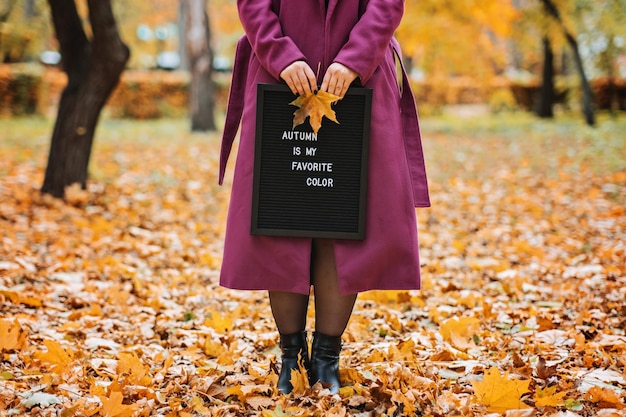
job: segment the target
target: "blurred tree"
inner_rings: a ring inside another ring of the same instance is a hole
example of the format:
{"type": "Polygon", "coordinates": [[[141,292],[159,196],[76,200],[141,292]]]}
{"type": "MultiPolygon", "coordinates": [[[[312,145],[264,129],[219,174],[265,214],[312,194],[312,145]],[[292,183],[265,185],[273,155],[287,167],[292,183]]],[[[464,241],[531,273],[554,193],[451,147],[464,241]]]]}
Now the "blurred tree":
{"type": "Polygon", "coordinates": [[[503,72],[507,64],[507,45],[505,41],[510,35],[512,24],[520,15],[509,0],[467,0],[461,1],[443,0],[407,0],[404,18],[397,32],[397,36],[401,43],[408,58],[412,59],[414,65],[428,77],[448,77],[454,75],[471,75],[480,78],[490,78],[495,74],[503,72]]]}
{"type": "Polygon", "coordinates": [[[554,84],[555,76],[554,54],[551,41],[546,35],[543,39],[544,57],[543,61],[542,84],[539,103],[537,111],[538,116],[542,118],[554,118],[554,104],[556,100],[555,83],[554,84]]]}
{"type": "Polygon", "coordinates": [[[47,38],[47,30],[41,11],[45,3],[45,0],[0,0],[0,63],[11,63],[29,61],[35,60],[40,53],[44,43],[47,38]]]}
{"type": "Polygon", "coordinates": [[[131,68],[156,68],[158,55],[162,52],[177,52],[182,37],[177,26],[178,2],[170,0],[152,0],[146,1],[123,2],[123,7],[116,8],[116,14],[120,35],[127,43],[134,53],[127,65],[131,68]]]}
{"type": "MultiPolygon", "coordinates": [[[[586,123],[591,126],[595,125],[595,114],[593,106],[593,93],[586,74],[577,39],[573,31],[569,28],[554,0],[541,0],[545,13],[552,18],[562,32],[572,51],[576,68],[580,78],[582,94],[582,107],[586,123]]],[[[544,83],[553,81],[544,79],[544,83]]]]}
{"type": "Polygon", "coordinates": [[[186,56],[188,60],[188,67],[191,74],[191,82],[189,91],[191,126],[192,131],[200,131],[215,130],[216,126],[214,117],[215,97],[215,90],[212,77],[213,69],[213,52],[211,48],[211,35],[208,16],[206,11],[207,7],[207,0],[181,0],[181,11],[183,16],[182,20],[185,25],[184,37],[186,48],[186,56]]]}
{"type": "Polygon", "coordinates": [[[2,6],[0,6],[0,22],[6,22],[12,11],[17,2],[17,0],[4,0],[2,6]]]}
{"type": "Polygon", "coordinates": [[[102,107],[117,84],[130,55],[129,50],[119,36],[111,5],[111,0],[87,0],[89,20],[92,36],[90,41],[86,34],[74,0],[48,0],[50,7],[53,23],[60,47],[63,69],[68,77],[68,83],[62,94],[55,123],[44,181],[41,191],[57,197],[63,197],[67,186],[77,183],[86,188],[88,165],[96,126],[102,107]]]}
{"type": "Polygon", "coordinates": [[[608,82],[609,108],[615,111],[618,107],[618,99],[615,79],[626,75],[626,69],[622,66],[621,75],[618,62],[620,56],[626,55],[626,0],[576,0],[577,23],[582,33],[580,40],[583,48],[587,51],[594,66],[593,70],[598,72],[600,77],[604,77],[608,82]]]}

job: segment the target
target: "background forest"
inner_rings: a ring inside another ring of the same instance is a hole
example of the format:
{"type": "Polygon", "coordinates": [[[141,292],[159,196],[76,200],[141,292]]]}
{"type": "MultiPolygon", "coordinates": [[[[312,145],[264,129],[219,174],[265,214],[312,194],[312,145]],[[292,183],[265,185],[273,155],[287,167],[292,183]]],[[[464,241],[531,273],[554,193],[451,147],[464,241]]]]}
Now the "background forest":
{"type": "MultiPolygon", "coordinates": [[[[596,109],[625,109],[624,78],[626,74],[626,5],[624,0],[556,0],[410,1],[406,3],[406,15],[397,35],[402,44],[423,115],[440,112],[443,105],[487,103],[492,111],[519,109],[531,110],[550,117],[550,109],[541,108],[541,86],[553,82],[554,94],[548,100],[566,110],[580,109],[582,92],[575,54],[580,54],[585,77],[591,81],[596,109]],[[553,70],[545,73],[548,63],[553,70]]],[[[136,83],[147,82],[145,73],[137,74],[134,70],[157,69],[185,69],[184,42],[180,42],[182,21],[178,2],[164,0],[113,3],[121,37],[132,50],[126,77],[136,83]]],[[[30,62],[58,62],[58,45],[54,36],[46,0],[4,0],[0,9],[0,60],[6,63],[30,62]]],[[[222,87],[216,92],[223,103],[228,80],[219,73],[231,69],[236,41],[242,33],[234,0],[210,0],[207,4],[216,83],[222,87]]],[[[187,79],[176,71],[168,74],[152,74],[149,85],[155,92],[142,92],[148,97],[168,96],[157,109],[146,100],[145,106],[124,106],[119,101],[129,102],[126,97],[111,105],[116,116],[151,117],[179,115],[184,98],[187,79]]],[[[25,78],[24,83],[37,83],[40,77],[51,79],[39,87],[54,94],[63,82],[41,74],[41,68],[25,68],[0,71],[0,86],[4,85],[3,112],[49,112],[54,103],[31,103],[26,97],[8,98],[17,94],[32,95],[27,86],[7,88],[10,78],[25,78]]],[[[81,15],[86,20],[87,2],[78,0],[77,4],[81,15]]]]}

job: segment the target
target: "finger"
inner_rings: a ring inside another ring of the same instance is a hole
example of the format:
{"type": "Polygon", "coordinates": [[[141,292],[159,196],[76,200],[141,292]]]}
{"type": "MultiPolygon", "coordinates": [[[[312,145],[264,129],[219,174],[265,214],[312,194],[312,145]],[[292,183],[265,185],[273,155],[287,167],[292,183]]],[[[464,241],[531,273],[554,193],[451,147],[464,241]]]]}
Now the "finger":
{"type": "Polygon", "coordinates": [[[343,82],[339,84],[338,83],[335,94],[337,96],[341,99],[344,97],[346,89],[345,85],[347,85],[343,82]]]}
{"type": "Polygon", "coordinates": [[[323,79],[320,89],[321,91],[325,91],[328,92],[329,82],[328,78],[326,75],[323,79]]]}
{"type": "Polygon", "coordinates": [[[296,89],[294,84],[292,80],[290,79],[286,80],[287,85],[293,94],[297,94],[297,89],[296,89]]]}
{"type": "Polygon", "coordinates": [[[328,89],[326,90],[328,93],[336,95],[338,84],[338,80],[336,77],[332,76],[331,77],[328,83],[328,89]]]}
{"type": "Polygon", "coordinates": [[[307,82],[309,86],[311,92],[313,92],[317,90],[317,81],[316,76],[312,69],[307,65],[305,69],[304,73],[307,79],[307,82]]]}
{"type": "Polygon", "coordinates": [[[309,81],[304,71],[298,74],[298,84],[300,88],[301,94],[311,93],[312,91],[309,81]]]}
{"type": "Polygon", "coordinates": [[[330,94],[331,84],[332,80],[333,82],[333,75],[332,71],[327,71],[324,76],[323,79],[322,84],[320,88],[322,91],[329,92],[330,94]]]}
{"type": "Polygon", "coordinates": [[[289,77],[286,81],[288,86],[293,94],[296,95],[298,95],[298,89],[295,80],[294,81],[293,77],[289,77]]]}

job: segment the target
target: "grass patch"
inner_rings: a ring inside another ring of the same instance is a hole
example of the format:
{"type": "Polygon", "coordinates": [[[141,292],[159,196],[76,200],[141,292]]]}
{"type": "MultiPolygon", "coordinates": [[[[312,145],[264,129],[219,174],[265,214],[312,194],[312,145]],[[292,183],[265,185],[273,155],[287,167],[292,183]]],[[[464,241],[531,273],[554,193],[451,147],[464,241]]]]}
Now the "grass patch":
{"type": "MultiPolygon", "coordinates": [[[[503,170],[525,170],[526,174],[544,175],[554,177],[563,171],[574,173],[590,170],[595,174],[602,175],[626,169],[626,118],[613,118],[606,114],[599,114],[597,127],[591,129],[576,117],[543,120],[526,113],[518,112],[467,118],[453,116],[425,117],[421,121],[425,152],[429,176],[435,181],[442,181],[452,177],[475,179],[496,175],[503,170]]],[[[188,119],[162,119],[139,121],[131,120],[103,119],[97,127],[91,171],[93,179],[106,180],[114,177],[134,163],[149,163],[151,154],[164,151],[171,152],[173,160],[184,164],[182,151],[185,147],[208,153],[207,159],[218,158],[220,133],[190,134],[188,119]],[[111,152],[122,163],[115,172],[106,169],[107,161],[100,161],[98,154],[111,152]],[[123,150],[143,148],[144,161],[128,161],[123,150]]],[[[54,121],[43,118],[16,118],[3,121],[3,128],[0,132],[0,151],[20,162],[32,161],[36,165],[45,166],[51,133],[54,121]]]]}
{"type": "Polygon", "coordinates": [[[542,120],[528,114],[516,113],[472,118],[454,118],[450,116],[422,119],[422,131],[426,157],[430,176],[437,180],[452,177],[478,178],[487,175],[494,175],[503,170],[523,169],[538,174],[554,177],[563,171],[574,173],[590,170],[595,174],[602,175],[626,169],[626,118],[611,118],[607,115],[600,115],[598,126],[594,128],[588,127],[579,119],[542,120]]]}

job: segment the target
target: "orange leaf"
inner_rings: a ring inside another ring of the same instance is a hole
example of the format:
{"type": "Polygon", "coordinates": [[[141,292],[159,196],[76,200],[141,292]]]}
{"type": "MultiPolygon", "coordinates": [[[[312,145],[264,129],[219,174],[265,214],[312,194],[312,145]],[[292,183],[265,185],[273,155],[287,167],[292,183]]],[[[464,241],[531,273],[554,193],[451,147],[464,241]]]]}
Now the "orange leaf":
{"type": "Polygon", "coordinates": [[[148,374],[148,369],[134,353],[121,353],[117,368],[117,373],[127,375],[126,381],[131,384],[136,384],[146,386],[151,383],[152,379],[148,374]]]}
{"type": "Polygon", "coordinates": [[[50,369],[57,374],[62,374],[67,368],[72,361],[73,353],[72,351],[66,351],[58,342],[51,340],[44,340],[43,344],[47,347],[47,352],[35,352],[34,357],[39,360],[46,362],[51,365],[50,369]]]}
{"type": "Polygon", "coordinates": [[[292,369],[290,382],[293,387],[293,393],[297,395],[304,394],[309,387],[309,381],[306,375],[306,370],[304,367],[304,363],[300,360],[298,363],[298,369],[292,369]]]}
{"type": "Polygon", "coordinates": [[[25,346],[26,340],[26,332],[24,332],[20,326],[16,318],[13,323],[7,320],[0,320],[0,352],[5,351],[10,351],[21,350],[25,346]]]}
{"type": "Polygon", "coordinates": [[[12,303],[17,304],[23,304],[32,307],[41,307],[43,303],[39,298],[14,292],[12,291],[0,290],[0,295],[5,296],[10,299],[12,303]]]}
{"type": "Polygon", "coordinates": [[[551,406],[555,407],[563,405],[564,401],[563,398],[566,394],[566,392],[556,393],[556,386],[543,389],[538,389],[534,396],[536,406],[539,407],[551,406]]]}
{"type": "Polygon", "coordinates": [[[509,373],[508,371],[502,376],[497,368],[493,367],[485,372],[483,381],[479,382],[471,381],[477,400],[488,407],[488,411],[503,413],[507,410],[529,408],[531,408],[521,401],[520,397],[529,391],[530,380],[525,381],[519,380],[512,380],[508,378],[509,373]]]}
{"type": "Polygon", "coordinates": [[[104,417],[131,417],[139,407],[137,404],[125,405],[122,403],[123,399],[122,393],[118,391],[111,391],[109,398],[102,396],[99,397],[102,403],[102,407],[100,411],[100,415],[104,417]]]}
{"type": "Polygon", "coordinates": [[[303,123],[309,116],[309,121],[314,133],[317,133],[321,127],[322,119],[325,116],[332,121],[339,124],[334,111],[331,107],[331,104],[337,101],[340,97],[334,95],[323,91],[319,91],[316,93],[308,93],[303,96],[300,96],[289,104],[299,107],[294,113],[293,128],[303,123]]]}
{"type": "Polygon", "coordinates": [[[480,325],[480,320],[472,317],[463,317],[459,318],[455,317],[445,321],[440,328],[440,332],[446,341],[448,341],[456,347],[460,349],[468,349],[476,346],[471,338],[478,332],[480,325]]]}
{"type": "Polygon", "coordinates": [[[602,408],[614,408],[621,409],[626,408],[626,405],[622,401],[619,395],[615,391],[611,389],[594,386],[586,393],[585,398],[586,399],[591,402],[597,404],[602,408]]]}
{"type": "Polygon", "coordinates": [[[242,390],[242,389],[241,385],[236,385],[226,389],[226,393],[230,396],[236,396],[239,400],[241,403],[245,403],[246,396],[242,390]]]}

